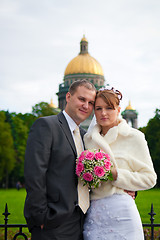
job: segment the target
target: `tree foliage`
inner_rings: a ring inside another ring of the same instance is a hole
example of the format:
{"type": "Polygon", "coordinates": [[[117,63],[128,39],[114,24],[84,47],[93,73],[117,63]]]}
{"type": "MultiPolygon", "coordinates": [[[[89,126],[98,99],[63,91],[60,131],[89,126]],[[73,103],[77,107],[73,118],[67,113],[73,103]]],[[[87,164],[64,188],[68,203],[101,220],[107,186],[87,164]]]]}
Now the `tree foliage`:
{"type": "Polygon", "coordinates": [[[47,116],[52,115],[56,115],[57,113],[55,109],[51,107],[50,106],[47,102],[41,102],[32,107],[32,114],[37,117],[47,116]]]}
{"type": "Polygon", "coordinates": [[[24,123],[24,122],[19,116],[14,114],[10,114],[10,122],[13,136],[14,142],[14,148],[16,156],[16,164],[11,174],[11,180],[10,182],[13,186],[15,182],[19,181],[23,182],[24,175],[23,171],[24,165],[24,161],[26,145],[28,134],[28,128],[24,123]]]}
{"type": "Polygon", "coordinates": [[[25,125],[27,126],[28,130],[30,129],[34,122],[37,118],[37,117],[30,113],[24,113],[26,114],[18,113],[17,116],[18,117],[22,120],[25,125]]]}
{"type": "Polygon", "coordinates": [[[60,110],[52,108],[47,102],[41,102],[32,107],[32,113],[24,113],[26,114],[18,113],[19,114],[14,113],[10,113],[7,111],[0,111],[0,186],[4,185],[4,182],[6,187],[7,187],[9,183],[9,187],[15,187],[16,182],[20,181],[23,185],[24,179],[24,172],[23,174],[24,165],[25,149],[29,131],[32,125],[37,118],[45,116],[53,115],[57,114],[60,110]]]}
{"type": "Polygon", "coordinates": [[[14,167],[16,160],[15,155],[13,138],[12,136],[10,124],[7,122],[6,121],[5,111],[1,111],[0,114],[0,182],[1,180],[7,189],[8,185],[8,176],[14,167]]]}
{"type": "Polygon", "coordinates": [[[154,165],[157,175],[158,179],[157,180],[157,184],[159,188],[160,186],[160,109],[156,109],[155,114],[155,116],[151,119],[149,121],[146,127],[141,130],[144,132],[146,139],[147,140],[150,152],[154,165]]]}

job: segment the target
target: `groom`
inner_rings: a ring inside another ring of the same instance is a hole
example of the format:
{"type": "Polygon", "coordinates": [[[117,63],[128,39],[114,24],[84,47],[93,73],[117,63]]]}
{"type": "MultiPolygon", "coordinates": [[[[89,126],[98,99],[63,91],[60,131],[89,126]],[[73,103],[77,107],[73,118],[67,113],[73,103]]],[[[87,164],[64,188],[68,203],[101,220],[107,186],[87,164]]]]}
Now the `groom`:
{"type": "MultiPolygon", "coordinates": [[[[83,224],[84,214],[78,205],[77,180],[75,173],[75,162],[77,155],[74,136],[73,132],[76,126],[89,117],[93,110],[96,93],[96,90],[94,86],[91,82],[84,80],[76,80],[70,87],[69,91],[66,95],[66,107],[64,111],[55,116],[51,116],[39,118],[33,125],[30,131],[27,143],[24,168],[25,184],[27,194],[25,204],[24,213],[30,232],[31,230],[32,240],[82,240],[83,224]]],[[[85,131],[80,128],[81,137],[83,138],[85,131]]]]}

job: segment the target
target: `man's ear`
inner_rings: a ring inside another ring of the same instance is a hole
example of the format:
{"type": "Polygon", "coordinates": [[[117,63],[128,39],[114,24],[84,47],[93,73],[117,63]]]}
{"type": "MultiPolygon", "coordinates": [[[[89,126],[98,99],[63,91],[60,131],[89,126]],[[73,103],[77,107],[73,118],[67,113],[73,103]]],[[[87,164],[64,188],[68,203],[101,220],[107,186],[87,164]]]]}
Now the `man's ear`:
{"type": "Polygon", "coordinates": [[[71,95],[70,92],[67,92],[66,97],[66,102],[68,103],[70,100],[71,95]]]}

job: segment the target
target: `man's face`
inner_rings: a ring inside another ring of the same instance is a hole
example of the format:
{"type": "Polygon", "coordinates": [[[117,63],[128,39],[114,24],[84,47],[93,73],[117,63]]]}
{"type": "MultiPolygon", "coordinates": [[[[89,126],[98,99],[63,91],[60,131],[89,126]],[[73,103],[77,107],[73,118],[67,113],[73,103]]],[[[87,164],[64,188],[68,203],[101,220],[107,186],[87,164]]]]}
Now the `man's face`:
{"type": "Polygon", "coordinates": [[[65,110],[67,113],[76,123],[78,125],[82,122],[89,117],[93,110],[96,93],[94,90],[90,90],[83,86],[79,86],[74,94],[72,95],[68,92],[66,95],[66,100],[67,104],[65,110]]]}

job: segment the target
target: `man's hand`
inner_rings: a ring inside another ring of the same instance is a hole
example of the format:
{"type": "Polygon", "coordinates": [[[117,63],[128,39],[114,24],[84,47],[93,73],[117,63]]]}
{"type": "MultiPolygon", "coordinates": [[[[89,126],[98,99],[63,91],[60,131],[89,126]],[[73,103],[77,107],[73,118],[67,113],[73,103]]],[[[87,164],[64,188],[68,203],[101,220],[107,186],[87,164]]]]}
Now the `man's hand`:
{"type": "Polygon", "coordinates": [[[123,190],[128,194],[134,199],[135,199],[135,191],[133,191],[123,190]]]}
{"type": "Polygon", "coordinates": [[[40,226],[42,230],[44,228],[44,224],[43,224],[40,226]]]}
{"type": "Polygon", "coordinates": [[[112,168],[111,171],[114,181],[118,180],[117,179],[117,172],[116,168],[112,168]]]}

